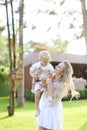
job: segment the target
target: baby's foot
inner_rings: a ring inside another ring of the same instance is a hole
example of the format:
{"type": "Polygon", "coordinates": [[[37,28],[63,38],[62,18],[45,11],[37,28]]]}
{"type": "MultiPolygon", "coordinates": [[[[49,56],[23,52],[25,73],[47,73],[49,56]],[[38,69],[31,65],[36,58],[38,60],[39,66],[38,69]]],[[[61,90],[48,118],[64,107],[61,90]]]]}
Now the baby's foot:
{"type": "Polygon", "coordinates": [[[38,116],[40,114],[40,110],[38,110],[35,112],[35,116],[38,116]]]}
{"type": "Polygon", "coordinates": [[[34,93],[35,93],[34,89],[31,89],[31,92],[34,93]]]}

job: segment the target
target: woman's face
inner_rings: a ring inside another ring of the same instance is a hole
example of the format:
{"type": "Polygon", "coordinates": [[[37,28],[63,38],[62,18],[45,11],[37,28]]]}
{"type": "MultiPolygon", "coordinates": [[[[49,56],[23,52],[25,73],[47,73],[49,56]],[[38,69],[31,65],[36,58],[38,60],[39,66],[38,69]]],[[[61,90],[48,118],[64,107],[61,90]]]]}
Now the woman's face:
{"type": "Polygon", "coordinates": [[[56,75],[58,75],[59,76],[63,74],[63,72],[64,64],[62,63],[58,64],[60,65],[55,66],[55,71],[56,75]]]}

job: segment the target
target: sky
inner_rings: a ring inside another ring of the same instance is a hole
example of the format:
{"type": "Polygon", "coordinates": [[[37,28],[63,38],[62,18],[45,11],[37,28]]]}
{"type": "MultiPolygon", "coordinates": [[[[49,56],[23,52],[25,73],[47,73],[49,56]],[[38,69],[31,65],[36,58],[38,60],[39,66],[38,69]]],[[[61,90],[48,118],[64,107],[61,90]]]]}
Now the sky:
{"type": "MultiPolygon", "coordinates": [[[[24,43],[27,43],[32,40],[36,42],[40,42],[44,43],[47,42],[49,44],[53,44],[52,41],[52,40],[57,38],[59,33],[60,37],[61,37],[61,39],[70,41],[69,46],[67,50],[67,53],[82,55],[85,55],[86,53],[85,45],[85,41],[83,37],[82,39],[77,41],[76,40],[72,40],[71,41],[73,32],[69,30],[66,28],[69,21],[73,18],[65,19],[64,23],[67,23],[63,25],[61,29],[58,29],[57,25],[57,21],[60,19],[62,19],[61,14],[62,14],[62,10],[63,9],[59,8],[59,1],[57,0],[48,0],[48,2],[45,0],[24,0],[25,4],[24,17],[24,22],[26,22],[28,28],[24,29],[24,43]],[[48,14],[44,13],[47,10],[56,10],[56,11],[60,16],[59,18],[56,14],[55,16],[51,15],[49,16],[48,14]],[[43,11],[38,13],[37,13],[40,8],[43,11]],[[32,29],[32,27],[36,27],[36,29],[32,29]],[[51,27],[50,31],[49,29],[49,27],[51,27]],[[48,29],[49,31],[47,31],[48,29]]],[[[76,8],[79,10],[81,9],[79,4],[75,3],[77,1],[75,0],[67,0],[67,2],[65,4],[67,5],[62,8],[67,8],[67,10],[71,9],[76,8]],[[68,1],[68,5],[67,3],[68,1]]],[[[3,14],[5,14],[5,10],[3,6],[2,10],[0,7],[0,16],[2,16],[0,21],[4,21],[2,23],[2,25],[5,25],[6,23],[5,19],[5,15],[2,15],[2,11],[3,9],[3,14]]],[[[15,9],[17,9],[19,1],[20,0],[14,0],[17,2],[13,5],[15,5],[15,9]]],[[[79,22],[75,24],[81,24],[82,20],[82,18],[78,16],[79,22]]],[[[18,15],[15,16],[16,21],[15,26],[17,26],[18,22],[18,15]]],[[[5,33],[7,36],[7,31],[5,33]]],[[[76,28],[77,30],[78,32],[78,28],[76,28]]],[[[9,15],[10,17],[10,12],[9,15]]],[[[10,19],[11,21],[11,18],[10,19]]]]}

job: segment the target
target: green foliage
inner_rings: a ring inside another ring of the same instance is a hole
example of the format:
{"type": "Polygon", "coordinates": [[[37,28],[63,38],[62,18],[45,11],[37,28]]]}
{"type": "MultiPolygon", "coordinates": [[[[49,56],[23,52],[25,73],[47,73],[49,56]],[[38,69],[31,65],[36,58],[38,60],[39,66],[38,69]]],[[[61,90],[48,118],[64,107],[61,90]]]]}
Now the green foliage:
{"type": "Polygon", "coordinates": [[[87,89],[87,82],[86,80],[85,88],[87,89]]]}
{"type": "Polygon", "coordinates": [[[8,96],[9,94],[9,69],[8,68],[4,66],[0,66],[0,97],[4,96],[8,96]]]}
{"type": "Polygon", "coordinates": [[[0,74],[4,79],[8,79],[7,78],[9,74],[9,68],[3,65],[0,65],[0,74]]]}
{"type": "Polygon", "coordinates": [[[24,95],[26,100],[33,101],[34,101],[34,94],[29,90],[25,90],[24,95]]]}
{"type": "Polygon", "coordinates": [[[0,35],[0,47],[1,45],[0,50],[0,59],[1,65],[3,65],[8,66],[9,64],[9,57],[8,44],[6,37],[4,37],[0,35]]]}
{"type": "MultiPolygon", "coordinates": [[[[6,37],[0,35],[0,47],[1,45],[0,50],[0,73],[2,68],[6,71],[10,71],[9,70],[10,63],[9,59],[10,61],[9,57],[9,53],[8,40],[6,37]]],[[[19,52],[20,52],[18,43],[17,42],[15,48],[16,52],[15,50],[16,54],[15,52],[16,58],[16,66],[18,66],[20,61],[19,58],[19,52]]],[[[13,49],[13,45],[11,41],[11,46],[13,49]]],[[[13,57],[13,51],[12,53],[12,59],[13,57]]],[[[12,39],[11,40],[12,42],[12,39]]],[[[5,73],[6,73],[6,72],[5,71],[5,73]]],[[[9,72],[7,72],[7,73],[8,73],[9,72]]]]}
{"type": "Polygon", "coordinates": [[[9,94],[9,85],[8,78],[6,81],[2,76],[1,74],[0,77],[0,97],[8,96],[9,94]]]}
{"type": "MultiPolygon", "coordinates": [[[[80,94],[80,99],[87,99],[87,89],[79,89],[77,90],[80,94]]],[[[71,92],[69,90],[68,96],[62,99],[65,100],[70,100],[71,96],[71,92]]],[[[76,100],[75,96],[73,99],[74,100],[76,100]]]]}
{"type": "Polygon", "coordinates": [[[24,46],[25,50],[25,54],[29,54],[30,53],[29,50],[36,51],[46,50],[45,49],[49,51],[49,52],[56,53],[65,53],[67,49],[68,43],[67,41],[63,41],[60,39],[56,39],[58,40],[53,40],[53,43],[55,44],[52,45],[45,43],[32,42],[32,41],[29,43],[25,45],[27,46],[24,46]]]}
{"type": "Polygon", "coordinates": [[[87,99],[87,88],[85,89],[78,89],[78,91],[80,94],[80,99],[87,99]]]}

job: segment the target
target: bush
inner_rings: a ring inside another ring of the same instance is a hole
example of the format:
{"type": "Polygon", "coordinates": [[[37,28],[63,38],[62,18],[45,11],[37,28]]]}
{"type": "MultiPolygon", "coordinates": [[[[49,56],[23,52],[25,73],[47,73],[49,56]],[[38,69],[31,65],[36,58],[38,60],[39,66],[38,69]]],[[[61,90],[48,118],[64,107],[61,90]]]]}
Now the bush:
{"type": "MultiPolygon", "coordinates": [[[[34,101],[34,95],[30,90],[26,90],[24,96],[25,94],[25,99],[30,101],[34,101]]],[[[80,93],[80,98],[78,99],[87,99],[87,89],[80,89],[76,90],[80,93]]],[[[71,92],[69,90],[68,96],[64,98],[63,97],[63,101],[68,100],[70,100],[71,96],[71,92]]],[[[73,99],[74,100],[76,100],[75,96],[73,99]]],[[[42,94],[42,93],[41,92],[41,94],[42,94]]]]}
{"type": "Polygon", "coordinates": [[[80,99],[87,99],[87,89],[78,89],[78,91],[80,94],[80,99]]]}
{"type": "Polygon", "coordinates": [[[8,96],[9,94],[9,84],[8,77],[4,77],[0,72],[0,97],[8,96]]]}
{"type": "MultiPolygon", "coordinates": [[[[80,94],[80,98],[78,99],[87,99],[87,89],[77,89],[77,90],[80,94]]],[[[63,100],[70,100],[71,96],[71,92],[69,90],[69,93],[67,97],[63,98],[63,100]]],[[[76,100],[75,96],[73,99],[74,100],[76,100]]]]}
{"type": "Polygon", "coordinates": [[[30,101],[34,101],[34,94],[30,91],[32,90],[25,90],[24,95],[25,99],[30,101]]]}

